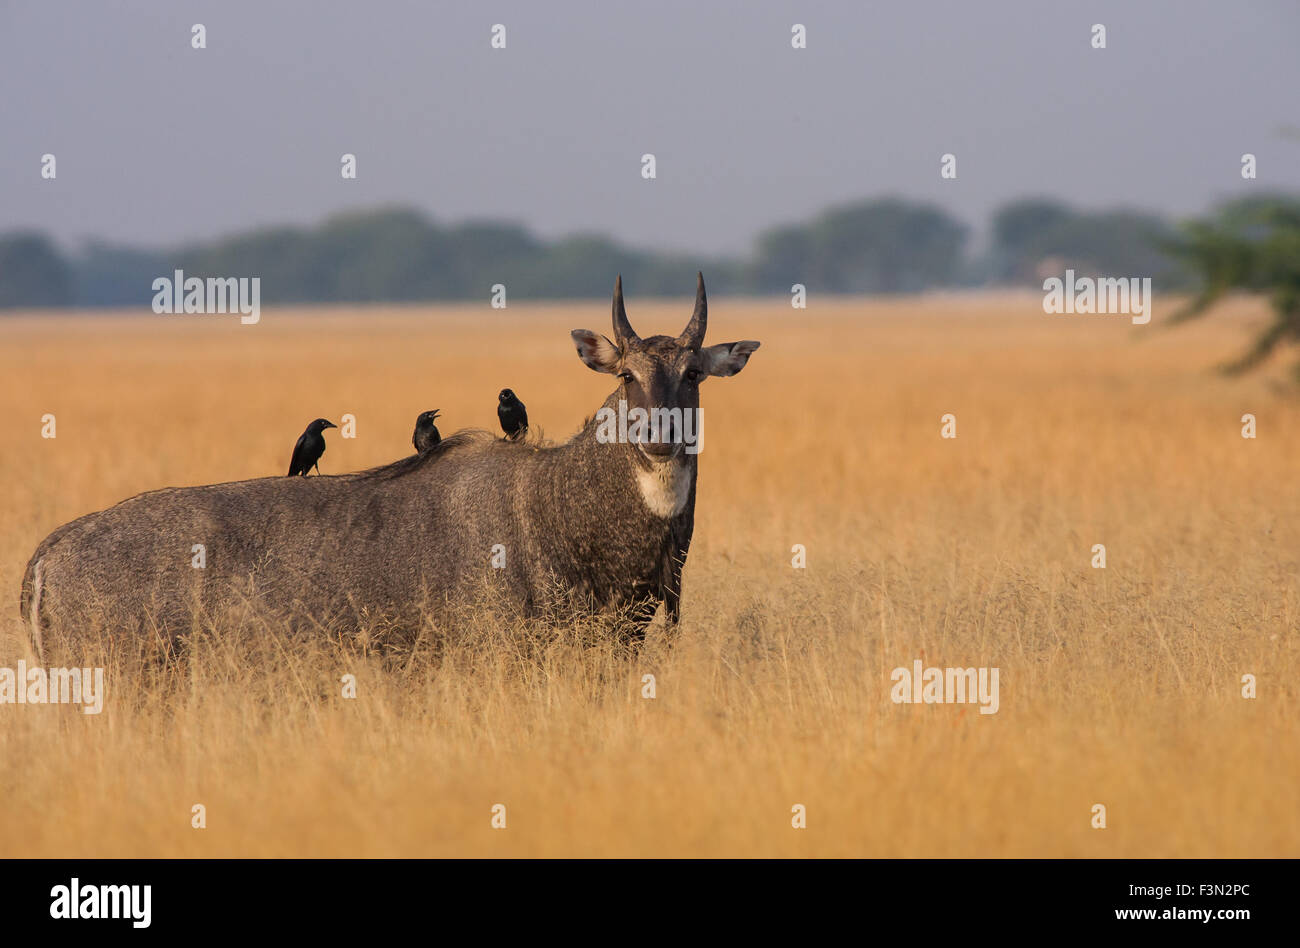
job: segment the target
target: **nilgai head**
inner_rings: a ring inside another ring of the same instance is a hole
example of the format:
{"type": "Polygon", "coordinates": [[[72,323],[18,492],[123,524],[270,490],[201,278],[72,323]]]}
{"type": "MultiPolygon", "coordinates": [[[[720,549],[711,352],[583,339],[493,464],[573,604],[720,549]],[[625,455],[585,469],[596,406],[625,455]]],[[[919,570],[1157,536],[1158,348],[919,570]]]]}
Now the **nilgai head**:
{"type": "MultiPolygon", "coordinates": [[[[620,397],[626,401],[628,410],[641,409],[651,416],[667,410],[666,418],[674,418],[699,409],[699,385],[709,376],[727,377],[739,373],[761,343],[751,340],[703,346],[707,321],[707,303],[703,276],[698,274],[695,308],[686,328],[676,338],[658,334],[642,340],[631,327],[624,305],[620,275],[615,283],[612,312],[613,340],[589,330],[575,330],[571,333],[580,358],[591,369],[616,376],[620,383],[620,397]]],[[[637,446],[648,462],[665,462],[674,458],[682,449],[681,432],[673,430],[654,442],[638,441],[637,446]]]]}

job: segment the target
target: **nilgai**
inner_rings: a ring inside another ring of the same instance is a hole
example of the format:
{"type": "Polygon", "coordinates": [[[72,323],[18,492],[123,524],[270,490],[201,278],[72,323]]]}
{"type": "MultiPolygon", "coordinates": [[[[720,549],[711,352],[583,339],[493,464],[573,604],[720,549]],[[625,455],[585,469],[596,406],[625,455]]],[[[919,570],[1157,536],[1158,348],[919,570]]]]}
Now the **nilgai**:
{"type": "Polygon", "coordinates": [[[744,341],[704,346],[708,304],[701,275],[693,314],[681,335],[640,338],[628,322],[619,279],[613,297],[613,340],[586,329],[570,334],[584,364],[619,381],[598,413],[567,443],[551,446],[505,441],[481,431],[459,431],[431,450],[364,472],[296,480],[269,478],[148,492],[60,527],[37,547],[22,582],[21,610],[39,656],[56,648],[82,650],[101,641],[173,643],[203,613],[246,603],[299,629],[367,628],[380,620],[403,634],[416,634],[422,616],[453,618],[480,593],[494,591],[515,614],[556,622],[576,614],[619,612],[625,623],[615,625],[637,640],[662,602],[669,623],[679,619],[682,570],[692,536],[698,457],[684,442],[679,419],[668,422],[669,438],[651,442],[636,425],[633,437],[611,439],[605,419],[622,411],[697,412],[700,385],[706,377],[739,373],[760,343],[744,341]],[[194,547],[205,547],[204,567],[196,569],[194,547]]]}

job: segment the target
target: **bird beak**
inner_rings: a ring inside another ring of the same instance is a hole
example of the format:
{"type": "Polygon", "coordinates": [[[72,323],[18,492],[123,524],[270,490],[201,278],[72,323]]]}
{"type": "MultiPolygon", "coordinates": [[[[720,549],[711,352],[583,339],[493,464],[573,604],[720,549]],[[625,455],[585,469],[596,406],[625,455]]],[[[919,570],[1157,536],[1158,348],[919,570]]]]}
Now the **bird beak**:
{"type": "Polygon", "coordinates": [[[336,428],[338,427],[334,424],[329,422],[326,422],[326,427],[329,428],[336,428]]]}

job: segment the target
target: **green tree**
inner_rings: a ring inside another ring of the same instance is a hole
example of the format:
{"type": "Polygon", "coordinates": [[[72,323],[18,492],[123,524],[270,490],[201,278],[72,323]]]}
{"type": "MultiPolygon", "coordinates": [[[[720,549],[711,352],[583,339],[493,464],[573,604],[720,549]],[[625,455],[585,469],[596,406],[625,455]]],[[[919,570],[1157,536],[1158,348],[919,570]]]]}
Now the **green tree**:
{"type": "Polygon", "coordinates": [[[74,283],[71,269],[49,239],[37,233],[19,232],[0,237],[0,308],[62,306],[70,305],[74,299],[74,283]]]}
{"type": "Polygon", "coordinates": [[[1027,198],[1010,202],[996,211],[992,224],[994,261],[991,274],[998,280],[1021,282],[1034,280],[1036,264],[1043,254],[1046,235],[1067,225],[1078,216],[1076,212],[1061,202],[1045,198],[1027,198]]]}
{"type": "Polygon", "coordinates": [[[792,283],[801,282],[825,291],[847,293],[887,293],[908,292],[957,283],[961,277],[967,228],[938,207],[892,198],[883,198],[828,209],[807,226],[782,227],[767,232],[759,238],[756,277],[761,290],[788,292],[792,283]]]}
{"type": "Polygon", "coordinates": [[[1161,290],[1186,284],[1186,277],[1162,245],[1172,234],[1168,224],[1158,215],[1122,209],[1083,213],[1050,199],[1033,198],[1014,201],[1000,208],[994,216],[991,277],[1001,281],[1039,285],[1043,277],[1038,271],[1045,261],[1052,261],[1052,266],[1073,269],[1077,274],[1095,276],[1150,276],[1161,290]]]}
{"type": "MultiPolygon", "coordinates": [[[[1300,342],[1300,199],[1275,196],[1246,199],[1223,205],[1214,217],[1185,223],[1181,237],[1165,243],[1171,252],[1189,264],[1200,277],[1200,288],[1188,304],[1170,317],[1173,324],[1203,316],[1228,293],[1238,290],[1267,293],[1274,319],[1263,329],[1246,352],[1221,367],[1231,375],[1249,370],[1267,358],[1279,345],[1300,342]]],[[[1300,363],[1292,371],[1300,381],[1300,363]]]]}

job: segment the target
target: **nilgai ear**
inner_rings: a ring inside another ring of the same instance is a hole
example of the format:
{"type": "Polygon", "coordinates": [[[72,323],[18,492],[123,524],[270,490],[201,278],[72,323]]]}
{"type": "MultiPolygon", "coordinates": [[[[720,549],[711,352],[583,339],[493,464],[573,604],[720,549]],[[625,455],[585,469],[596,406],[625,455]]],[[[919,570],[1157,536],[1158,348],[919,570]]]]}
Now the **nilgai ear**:
{"type": "Polygon", "coordinates": [[[738,342],[720,344],[707,347],[701,350],[701,355],[705,360],[705,364],[709,375],[720,377],[732,376],[740,372],[745,366],[750,355],[761,345],[759,341],[743,340],[738,342]]]}
{"type": "Polygon", "coordinates": [[[578,355],[587,366],[596,371],[614,374],[619,358],[619,349],[608,339],[602,335],[585,329],[571,331],[571,336],[577,348],[578,355]]]}

